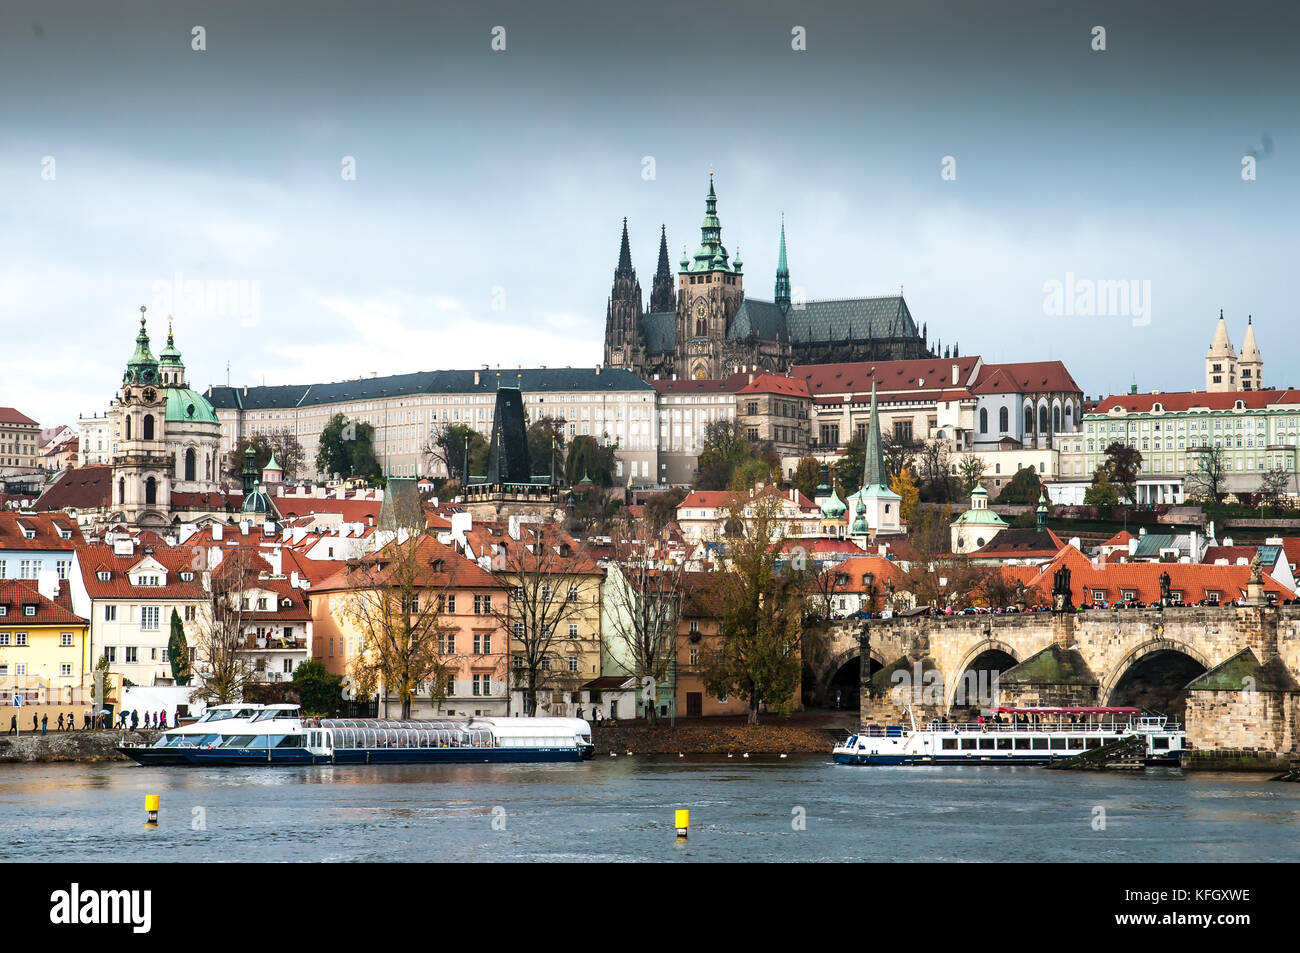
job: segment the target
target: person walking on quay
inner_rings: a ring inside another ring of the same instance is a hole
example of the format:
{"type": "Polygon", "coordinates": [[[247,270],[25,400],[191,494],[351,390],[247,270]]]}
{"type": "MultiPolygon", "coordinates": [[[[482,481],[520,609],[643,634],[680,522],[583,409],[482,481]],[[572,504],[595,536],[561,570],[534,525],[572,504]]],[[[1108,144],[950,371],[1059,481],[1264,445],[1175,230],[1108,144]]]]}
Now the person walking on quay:
{"type": "Polygon", "coordinates": [[[64,717],[61,711],[58,715],[57,721],[56,730],[62,731],[64,727],[64,717]]]}
{"type": "Polygon", "coordinates": [[[11,725],[8,734],[18,735],[18,723],[17,716],[11,716],[11,725]]]}
{"type": "Polygon", "coordinates": [[[48,719],[48,714],[42,714],[40,721],[40,726],[41,734],[44,735],[47,733],[48,719]]]}
{"type": "Polygon", "coordinates": [[[88,707],[83,714],[83,730],[90,730],[91,726],[92,710],[88,707]]]}
{"type": "Polygon", "coordinates": [[[37,715],[33,712],[33,724],[32,729],[35,733],[39,728],[38,719],[37,715]]]}
{"type": "Polygon", "coordinates": [[[133,731],[138,730],[139,720],[138,712],[134,708],[131,712],[131,730],[133,731]]]}

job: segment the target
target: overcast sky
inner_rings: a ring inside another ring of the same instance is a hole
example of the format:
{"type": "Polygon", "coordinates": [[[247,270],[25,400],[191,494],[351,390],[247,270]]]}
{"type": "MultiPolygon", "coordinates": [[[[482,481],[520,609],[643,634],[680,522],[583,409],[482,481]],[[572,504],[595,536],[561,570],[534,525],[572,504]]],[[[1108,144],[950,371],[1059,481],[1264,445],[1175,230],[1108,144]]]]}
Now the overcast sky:
{"type": "Polygon", "coordinates": [[[106,407],[132,349],[139,305],[149,306],[156,353],[170,312],[193,385],[232,384],[293,383],[482,364],[593,364],[601,360],[604,318],[623,216],[628,218],[635,265],[647,299],[663,222],[673,262],[696,244],[712,162],[725,244],[743,256],[748,293],[771,300],[780,216],[785,213],[792,282],[813,299],[897,293],[932,337],[995,361],[1063,359],[1085,393],[1203,387],[1203,358],[1221,307],[1236,346],[1252,313],[1269,384],[1300,384],[1295,373],[1297,177],[1300,10],[1296,5],[1111,3],[548,3],[20,2],[0,7],[0,315],[10,344],[0,355],[0,399],[51,426],[106,407]],[[1150,282],[1148,313],[1050,314],[1043,287],[1072,273],[1077,280],[1150,282]],[[229,302],[174,299],[175,283],[242,283],[243,296],[229,302]],[[1256,180],[1242,181],[1242,157],[1257,152],[1256,180]],[[806,50],[792,50],[794,27],[806,29],[806,50]],[[495,26],[505,27],[505,51],[492,50],[495,26]],[[1094,26],[1105,27],[1105,51],[1094,51],[1094,26]],[[945,155],[955,159],[956,178],[941,177],[945,155]],[[202,26],[206,50],[194,51],[193,27],[202,26]]]}

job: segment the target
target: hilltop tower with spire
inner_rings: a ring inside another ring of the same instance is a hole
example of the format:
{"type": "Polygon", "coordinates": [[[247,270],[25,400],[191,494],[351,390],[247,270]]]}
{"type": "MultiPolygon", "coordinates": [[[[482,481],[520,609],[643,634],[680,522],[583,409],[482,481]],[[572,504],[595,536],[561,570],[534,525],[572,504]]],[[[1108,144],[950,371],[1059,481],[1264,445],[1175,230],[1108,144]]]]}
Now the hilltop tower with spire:
{"type": "Polygon", "coordinates": [[[222,497],[220,448],[221,425],[209,401],[188,387],[185,368],[169,322],[166,346],[157,358],[152,354],[143,306],[135,349],[126,366],[115,410],[120,441],[112,460],[112,481],[110,506],[113,522],[160,531],[170,528],[179,511],[191,517],[196,509],[225,508],[224,498],[218,505],[213,497],[222,497]]]}
{"type": "Polygon", "coordinates": [[[1237,364],[1239,384],[1242,390],[1259,390],[1264,388],[1262,371],[1263,367],[1263,360],[1257,344],[1253,328],[1253,316],[1248,316],[1248,325],[1237,364]]]}
{"type": "Polygon", "coordinates": [[[672,272],[670,266],[666,235],[666,225],[661,225],[661,239],[656,272],[653,281],[649,311],[661,313],[676,312],[677,306],[672,272]]]}
{"type": "Polygon", "coordinates": [[[705,200],[706,208],[701,227],[701,241],[693,256],[682,259],[678,276],[677,341],[686,346],[678,348],[676,374],[683,379],[709,379],[724,376],[722,351],[727,332],[744,296],[742,264],[738,255],[732,260],[723,244],[712,169],[710,169],[709,187],[705,200]]]}
{"type": "Polygon", "coordinates": [[[1221,310],[1210,347],[1206,357],[1206,392],[1231,392],[1263,389],[1263,359],[1257,344],[1253,327],[1253,317],[1249,317],[1240,357],[1230,341],[1225,319],[1221,310]]]}
{"type": "Polygon", "coordinates": [[[619,256],[611,292],[607,305],[604,359],[606,366],[635,367],[643,361],[642,321],[643,315],[643,302],[641,290],[632,264],[626,217],[623,224],[619,256]]]}

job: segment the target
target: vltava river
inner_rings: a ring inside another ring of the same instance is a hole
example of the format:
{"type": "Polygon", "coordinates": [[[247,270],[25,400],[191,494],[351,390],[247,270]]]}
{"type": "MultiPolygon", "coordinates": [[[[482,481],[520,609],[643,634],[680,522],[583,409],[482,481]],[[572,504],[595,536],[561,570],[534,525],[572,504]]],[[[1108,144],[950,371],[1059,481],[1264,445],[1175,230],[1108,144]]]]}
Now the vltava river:
{"type": "Polygon", "coordinates": [[[0,765],[0,859],[36,861],[534,861],[1299,861],[1300,785],[1268,782],[1258,775],[1183,775],[1167,769],[1099,774],[1050,771],[1029,767],[858,767],[833,765],[823,756],[727,758],[622,757],[577,764],[200,769],[113,764],[0,765]],[[673,811],[691,809],[691,837],[682,843],[673,836],[673,811]],[[160,825],[145,829],[144,797],[161,794],[160,825]]]}

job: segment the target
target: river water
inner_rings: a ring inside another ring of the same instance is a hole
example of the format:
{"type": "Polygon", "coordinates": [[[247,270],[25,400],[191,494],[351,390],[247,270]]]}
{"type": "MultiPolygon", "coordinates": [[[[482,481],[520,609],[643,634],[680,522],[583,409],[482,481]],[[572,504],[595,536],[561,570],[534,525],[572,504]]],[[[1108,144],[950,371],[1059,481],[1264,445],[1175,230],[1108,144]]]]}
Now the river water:
{"type": "Polygon", "coordinates": [[[1183,774],[1170,769],[1109,773],[1059,772],[1030,767],[858,767],[833,765],[825,756],[618,757],[577,764],[193,769],[111,764],[0,765],[0,859],[39,861],[743,861],[1300,861],[1300,784],[1271,783],[1256,775],[1183,774]],[[691,835],[685,842],[674,837],[674,809],[691,809],[691,835]],[[160,824],[145,828],[144,795],[161,794],[160,824]]]}

